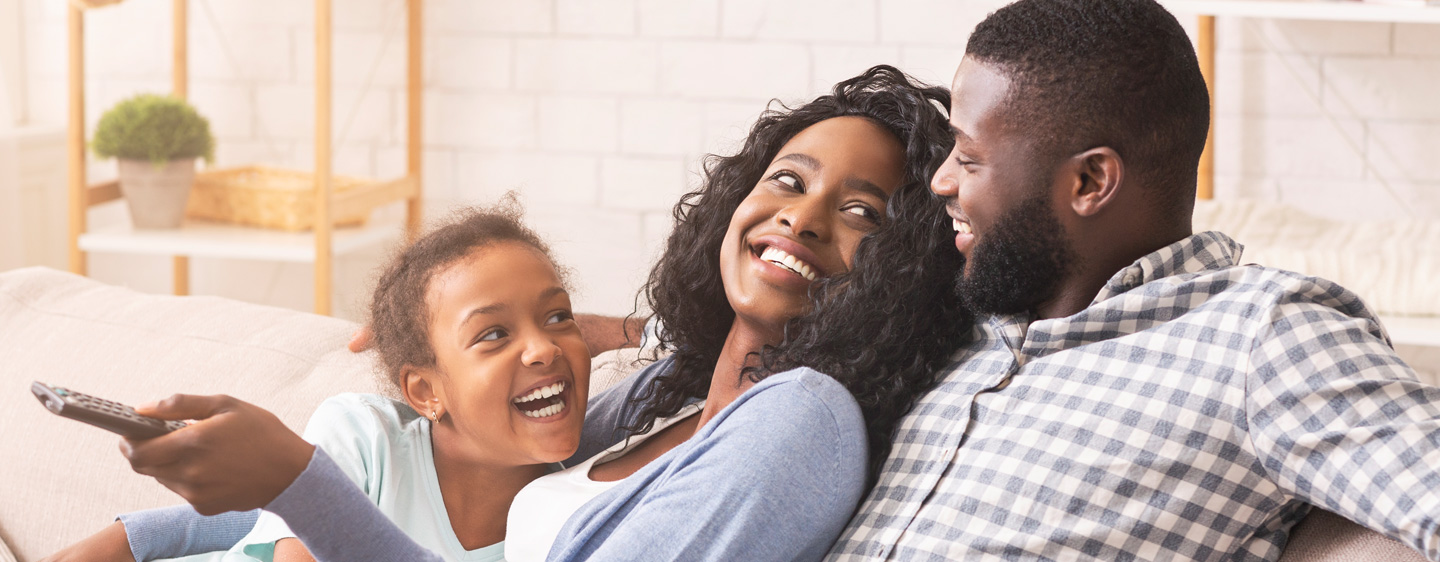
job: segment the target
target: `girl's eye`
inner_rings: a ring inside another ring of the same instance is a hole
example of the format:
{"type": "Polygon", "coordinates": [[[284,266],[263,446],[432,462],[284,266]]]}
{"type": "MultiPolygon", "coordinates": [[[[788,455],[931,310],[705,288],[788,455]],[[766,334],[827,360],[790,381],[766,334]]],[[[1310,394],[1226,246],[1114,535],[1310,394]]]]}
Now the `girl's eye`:
{"type": "Polygon", "coordinates": [[[497,341],[509,336],[506,330],[499,328],[495,328],[482,333],[476,340],[477,342],[488,341],[497,341]]]}
{"type": "Polygon", "coordinates": [[[873,223],[879,224],[881,218],[879,212],[865,205],[859,204],[855,204],[842,209],[841,211],[859,216],[873,223]]]}
{"type": "Polygon", "coordinates": [[[794,190],[799,191],[803,189],[802,183],[799,177],[792,173],[787,171],[780,171],[771,176],[771,180],[778,182],[794,190]]]}
{"type": "Polygon", "coordinates": [[[974,161],[966,160],[960,157],[957,157],[953,159],[958,165],[967,171],[969,171],[970,167],[976,163],[974,161]]]}
{"type": "Polygon", "coordinates": [[[561,311],[553,314],[547,318],[546,323],[547,325],[561,323],[573,319],[572,313],[568,311],[561,311]]]}

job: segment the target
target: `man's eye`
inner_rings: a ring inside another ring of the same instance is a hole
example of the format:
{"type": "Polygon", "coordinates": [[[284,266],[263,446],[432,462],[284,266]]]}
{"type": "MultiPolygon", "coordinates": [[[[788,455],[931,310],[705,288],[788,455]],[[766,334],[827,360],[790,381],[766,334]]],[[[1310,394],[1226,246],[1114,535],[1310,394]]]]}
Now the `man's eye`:
{"type": "Polygon", "coordinates": [[[772,180],[787,186],[793,190],[801,190],[803,185],[799,177],[790,172],[780,171],[771,176],[772,180]]]}

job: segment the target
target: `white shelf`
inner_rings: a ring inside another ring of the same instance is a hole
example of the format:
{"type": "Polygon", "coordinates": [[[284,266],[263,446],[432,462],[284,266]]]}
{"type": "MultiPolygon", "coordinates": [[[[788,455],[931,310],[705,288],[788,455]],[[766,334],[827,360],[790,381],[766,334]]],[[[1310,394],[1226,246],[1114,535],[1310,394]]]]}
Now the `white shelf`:
{"type": "Polygon", "coordinates": [[[1199,15],[1236,16],[1260,18],[1416,23],[1440,23],[1440,6],[1418,6],[1390,5],[1363,2],[1356,0],[1160,0],[1161,4],[1173,12],[1199,15]]]}
{"type": "Polygon", "coordinates": [[[1382,316],[1380,320],[1389,334],[1393,343],[1399,345],[1436,346],[1440,348],[1440,317],[1428,317],[1382,316]]]}
{"type": "MultiPolygon", "coordinates": [[[[83,251],[176,256],[243,259],[309,263],[315,262],[314,236],[311,232],[289,232],[188,220],[181,229],[135,229],[128,224],[96,228],[80,236],[78,244],[83,251]]],[[[341,255],[399,239],[403,231],[401,225],[387,223],[375,224],[357,228],[338,228],[333,231],[332,246],[334,255],[341,255]]]]}

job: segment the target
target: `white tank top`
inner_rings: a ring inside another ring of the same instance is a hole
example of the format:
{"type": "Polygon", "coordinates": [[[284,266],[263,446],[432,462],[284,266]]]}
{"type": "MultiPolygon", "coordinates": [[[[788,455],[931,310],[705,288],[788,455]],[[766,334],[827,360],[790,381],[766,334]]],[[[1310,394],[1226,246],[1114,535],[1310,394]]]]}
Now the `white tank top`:
{"type": "Polygon", "coordinates": [[[653,435],[673,424],[699,412],[705,404],[701,401],[684,407],[672,417],[657,419],[650,431],[630,438],[572,467],[543,476],[533,481],[516,494],[508,513],[504,551],[506,562],[543,562],[560,531],[570,517],[584,504],[622,481],[602,482],[589,478],[590,467],[628,452],[653,435]]]}

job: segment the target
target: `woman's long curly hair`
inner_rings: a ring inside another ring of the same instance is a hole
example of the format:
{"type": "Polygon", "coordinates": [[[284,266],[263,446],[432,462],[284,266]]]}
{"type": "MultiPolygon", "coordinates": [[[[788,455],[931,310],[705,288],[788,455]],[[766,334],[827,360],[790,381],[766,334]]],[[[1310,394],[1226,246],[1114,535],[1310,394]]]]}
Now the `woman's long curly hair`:
{"type": "Polygon", "coordinates": [[[848,388],[859,402],[869,428],[871,482],[888,452],[897,421],[934,382],[937,373],[969,332],[972,320],[951,288],[964,260],[953,246],[953,231],[942,201],[928,190],[929,179],[948,153],[953,139],[944,113],[950,103],[947,89],[919,84],[894,67],[881,64],[836,85],[831,93],[798,107],[767,110],[758,118],[739,153],[726,157],[709,155],[704,162],[705,182],[700,189],[686,194],[674,208],[675,226],[642,292],[663,327],[658,335],[662,348],[673,351],[676,366],[637,398],[645,403],[631,432],[647,432],[656,418],[674,415],[689,400],[706,396],[714,369],[735,316],[722,285],[719,253],[733,214],[760,179],[782,146],[803,130],[823,120],[844,116],[863,116],[893,134],[905,149],[904,181],[887,203],[881,227],[863,238],[856,251],[853,270],[819,280],[811,286],[813,311],[788,323],[784,343],[763,349],[758,367],[747,368],[743,374],[756,382],[773,373],[804,365],[828,374],[848,388]]]}

